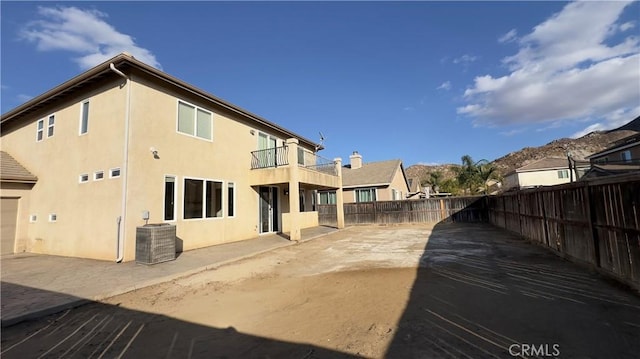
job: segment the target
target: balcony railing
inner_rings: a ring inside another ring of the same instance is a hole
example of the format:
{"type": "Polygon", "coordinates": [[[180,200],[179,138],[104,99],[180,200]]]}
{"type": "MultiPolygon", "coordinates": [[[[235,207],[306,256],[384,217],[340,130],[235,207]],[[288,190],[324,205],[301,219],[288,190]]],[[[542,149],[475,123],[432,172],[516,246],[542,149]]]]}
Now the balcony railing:
{"type": "Polygon", "coordinates": [[[252,157],[251,164],[251,169],[256,169],[277,167],[282,166],[288,165],[288,148],[289,147],[285,146],[261,150],[251,152],[252,157]]]}
{"type": "MultiPolygon", "coordinates": [[[[289,148],[285,146],[273,148],[261,150],[251,152],[252,159],[251,162],[251,169],[275,168],[277,167],[289,165],[288,156],[289,148]]],[[[305,168],[315,171],[335,176],[337,176],[337,172],[334,161],[329,160],[309,151],[302,150],[298,152],[298,165],[305,168]]]]}
{"type": "Polygon", "coordinates": [[[335,162],[322,157],[311,153],[307,153],[305,157],[305,163],[304,167],[313,170],[327,174],[337,176],[337,172],[335,162]]]}

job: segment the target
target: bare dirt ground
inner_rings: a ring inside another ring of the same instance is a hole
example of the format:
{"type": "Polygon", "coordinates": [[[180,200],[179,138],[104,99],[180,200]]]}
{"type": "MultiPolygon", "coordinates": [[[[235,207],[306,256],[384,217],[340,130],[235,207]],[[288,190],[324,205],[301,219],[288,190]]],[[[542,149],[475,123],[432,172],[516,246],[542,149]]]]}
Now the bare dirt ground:
{"type": "Polygon", "coordinates": [[[260,357],[264,358],[405,357],[413,358],[464,357],[473,358],[496,357],[635,357],[640,349],[640,300],[637,296],[543,250],[491,227],[479,225],[439,225],[435,227],[415,225],[392,227],[354,227],[319,239],[280,249],[222,267],[168,283],[143,289],[46,318],[4,329],[2,335],[2,357],[163,358],[260,357]],[[535,346],[537,353],[523,353],[523,343],[535,346]]]}

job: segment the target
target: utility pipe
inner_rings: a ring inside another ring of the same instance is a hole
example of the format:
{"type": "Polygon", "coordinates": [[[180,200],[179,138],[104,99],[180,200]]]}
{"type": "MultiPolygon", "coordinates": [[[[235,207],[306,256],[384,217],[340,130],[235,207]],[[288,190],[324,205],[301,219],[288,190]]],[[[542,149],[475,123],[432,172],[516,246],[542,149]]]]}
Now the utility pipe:
{"type": "Polygon", "coordinates": [[[130,80],[126,75],[115,67],[113,63],[110,63],[110,69],[125,79],[125,86],[127,86],[125,115],[124,154],[122,172],[122,201],[121,216],[117,218],[118,232],[116,247],[116,263],[121,263],[124,258],[124,240],[126,232],[126,198],[128,182],[128,169],[129,147],[129,135],[130,113],[130,80]]]}

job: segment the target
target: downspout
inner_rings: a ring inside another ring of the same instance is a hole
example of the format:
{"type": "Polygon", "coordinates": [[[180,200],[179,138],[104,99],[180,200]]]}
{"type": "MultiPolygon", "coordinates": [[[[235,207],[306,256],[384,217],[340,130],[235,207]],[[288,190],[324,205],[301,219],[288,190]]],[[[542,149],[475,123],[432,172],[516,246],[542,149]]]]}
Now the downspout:
{"type": "Polygon", "coordinates": [[[128,182],[128,169],[129,147],[129,136],[130,114],[130,82],[128,77],[122,72],[115,67],[113,63],[110,63],[110,69],[125,79],[125,84],[127,87],[126,99],[125,120],[124,147],[124,154],[122,172],[123,179],[122,186],[122,200],[121,215],[117,219],[117,228],[118,226],[116,249],[116,262],[119,263],[124,259],[124,241],[126,230],[125,221],[126,223],[126,198],[128,182]]]}

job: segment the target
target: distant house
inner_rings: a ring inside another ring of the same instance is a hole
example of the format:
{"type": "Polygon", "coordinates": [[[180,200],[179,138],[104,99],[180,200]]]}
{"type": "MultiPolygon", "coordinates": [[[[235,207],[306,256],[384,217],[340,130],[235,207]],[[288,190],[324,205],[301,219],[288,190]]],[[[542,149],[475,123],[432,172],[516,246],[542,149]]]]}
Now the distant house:
{"type": "Polygon", "coordinates": [[[615,142],[612,146],[600,152],[591,155],[586,158],[590,161],[591,167],[584,177],[585,179],[626,173],[640,171],[640,133],[638,133],[619,140],[615,142]]]}
{"type": "Polygon", "coordinates": [[[584,163],[577,163],[573,160],[572,169],[569,168],[569,162],[567,158],[557,157],[546,157],[523,166],[505,175],[503,188],[507,190],[516,188],[519,189],[562,184],[569,183],[572,179],[575,181],[590,167],[584,163]]]}
{"type": "MultiPolygon", "coordinates": [[[[363,163],[362,157],[358,152],[354,152],[350,157],[350,164],[342,167],[342,183],[344,203],[401,200],[405,199],[409,193],[410,189],[402,163],[399,159],[393,160],[367,163],[363,163]]],[[[336,199],[335,191],[320,191],[318,194],[318,204],[335,204],[336,199]]]]}

